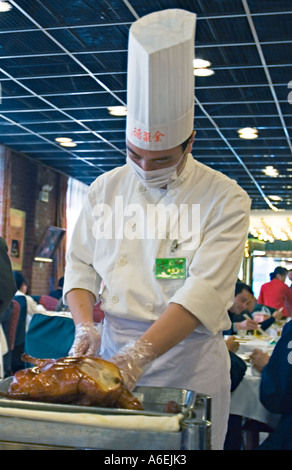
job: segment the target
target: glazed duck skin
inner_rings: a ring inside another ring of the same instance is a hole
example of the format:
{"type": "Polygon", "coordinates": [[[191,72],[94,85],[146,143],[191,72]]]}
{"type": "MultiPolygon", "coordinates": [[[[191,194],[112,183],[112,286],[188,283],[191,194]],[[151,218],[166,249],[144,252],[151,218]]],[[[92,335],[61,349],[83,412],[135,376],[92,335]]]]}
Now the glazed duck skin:
{"type": "Polygon", "coordinates": [[[83,357],[66,357],[55,360],[53,359],[36,359],[24,353],[21,360],[34,364],[34,367],[17,371],[13,377],[11,384],[7,393],[0,392],[1,396],[13,399],[55,403],[62,403],[80,405],[122,408],[138,410],[143,410],[141,403],[132,395],[124,385],[120,372],[117,366],[100,358],[83,357]]]}

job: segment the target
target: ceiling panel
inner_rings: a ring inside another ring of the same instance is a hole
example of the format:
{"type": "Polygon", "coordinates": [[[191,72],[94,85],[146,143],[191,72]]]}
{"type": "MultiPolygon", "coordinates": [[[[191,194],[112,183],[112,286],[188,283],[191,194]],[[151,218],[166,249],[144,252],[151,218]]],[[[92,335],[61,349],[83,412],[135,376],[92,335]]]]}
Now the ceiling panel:
{"type": "Polygon", "coordinates": [[[151,12],[168,8],[183,8],[197,13],[195,56],[210,61],[214,74],[208,77],[196,77],[194,95],[196,104],[194,126],[197,131],[193,154],[195,158],[235,179],[251,196],[253,210],[270,208],[291,209],[292,165],[292,97],[287,98],[292,89],[292,0],[170,0],[150,0],[143,3],[136,0],[36,0],[10,0],[11,10],[0,14],[0,80],[2,95],[0,110],[0,142],[31,158],[42,162],[89,185],[100,174],[125,163],[125,117],[110,116],[107,107],[126,105],[127,63],[127,47],[129,27],[135,19],[151,12]],[[243,127],[257,127],[259,138],[251,140],[240,139],[237,130],[243,127]],[[54,139],[61,136],[71,137],[78,145],[71,149],[62,148],[54,139]],[[278,177],[268,177],[263,171],[269,165],[278,170],[278,177]],[[277,202],[271,199],[276,195],[282,199],[277,202]]]}

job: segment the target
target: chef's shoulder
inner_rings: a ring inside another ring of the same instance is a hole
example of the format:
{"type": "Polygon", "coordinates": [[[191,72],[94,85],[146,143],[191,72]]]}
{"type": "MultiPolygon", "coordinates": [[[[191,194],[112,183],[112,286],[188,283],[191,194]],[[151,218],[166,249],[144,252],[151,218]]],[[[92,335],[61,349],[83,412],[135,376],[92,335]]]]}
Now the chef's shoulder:
{"type": "Polygon", "coordinates": [[[197,161],[195,161],[197,169],[196,174],[196,179],[204,186],[206,191],[205,193],[209,199],[211,197],[215,200],[219,201],[223,199],[240,199],[243,205],[246,205],[249,209],[251,202],[250,198],[244,189],[233,179],[224,174],[219,171],[213,169],[197,161]]]}
{"type": "Polygon", "coordinates": [[[96,202],[98,199],[102,200],[105,192],[109,190],[113,192],[114,191],[121,186],[125,186],[127,178],[129,178],[129,172],[126,164],[122,166],[117,167],[107,172],[102,174],[96,178],[94,182],[89,186],[88,195],[89,200],[96,202]]]}

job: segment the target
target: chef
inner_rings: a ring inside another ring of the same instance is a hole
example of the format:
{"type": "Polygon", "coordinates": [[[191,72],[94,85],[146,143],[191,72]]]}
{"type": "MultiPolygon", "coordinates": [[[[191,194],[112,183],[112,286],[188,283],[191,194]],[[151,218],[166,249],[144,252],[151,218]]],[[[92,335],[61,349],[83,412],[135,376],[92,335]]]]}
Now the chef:
{"type": "Polygon", "coordinates": [[[87,199],[76,225],[67,257],[64,290],[64,298],[68,304],[76,326],[76,332],[70,355],[99,355],[118,364],[127,386],[131,389],[137,384],[150,386],[183,388],[210,395],[212,399],[212,449],[222,449],[229,412],[230,387],[229,355],[221,333],[230,327],[227,311],[232,303],[235,284],[243,255],[249,222],[250,199],[234,181],[194,160],[191,154],[194,138],[194,77],[193,73],[194,39],[196,15],[178,8],[152,13],[134,22],[130,29],[128,65],[127,127],[126,131],[127,159],[126,164],[98,177],[89,188],[87,199]],[[94,324],[92,312],[103,282],[101,297],[105,318],[102,330],[94,324]]]}

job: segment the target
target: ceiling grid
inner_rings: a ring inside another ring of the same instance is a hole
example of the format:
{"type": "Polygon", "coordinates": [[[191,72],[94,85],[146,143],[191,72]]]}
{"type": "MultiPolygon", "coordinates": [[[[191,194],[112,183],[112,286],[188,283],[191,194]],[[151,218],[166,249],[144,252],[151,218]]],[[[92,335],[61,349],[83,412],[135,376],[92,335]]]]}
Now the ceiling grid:
{"type": "Polygon", "coordinates": [[[0,13],[0,81],[2,92],[2,101],[0,105],[0,142],[23,154],[52,167],[89,185],[100,174],[125,163],[125,118],[109,115],[108,106],[126,106],[127,58],[128,30],[135,19],[151,12],[167,8],[184,8],[198,14],[195,50],[196,57],[210,61],[214,75],[195,78],[195,114],[194,127],[197,131],[193,154],[196,159],[236,180],[250,194],[253,209],[292,209],[292,147],[291,143],[292,121],[292,102],[288,98],[292,85],[292,35],[291,28],[292,0],[158,0],[142,3],[136,0],[32,0],[10,0],[11,11],[0,13]],[[258,138],[250,140],[241,139],[237,131],[244,127],[257,128],[258,138]],[[71,137],[77,145],[73,148],[64,148],[54,140],[59,137],[71,137]],[[268,176],[264,170],[272,166],[278,176],[268,176]]]}

